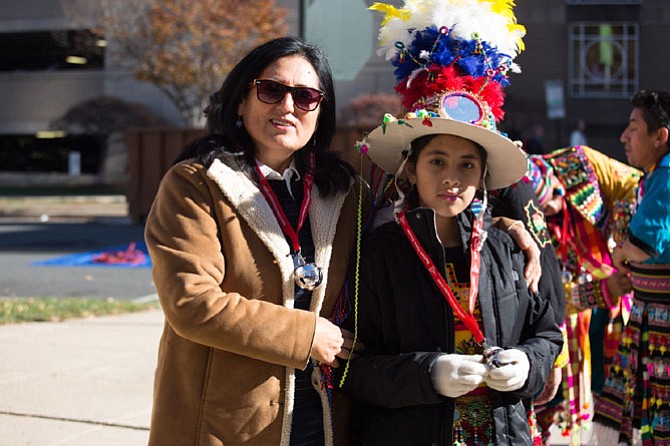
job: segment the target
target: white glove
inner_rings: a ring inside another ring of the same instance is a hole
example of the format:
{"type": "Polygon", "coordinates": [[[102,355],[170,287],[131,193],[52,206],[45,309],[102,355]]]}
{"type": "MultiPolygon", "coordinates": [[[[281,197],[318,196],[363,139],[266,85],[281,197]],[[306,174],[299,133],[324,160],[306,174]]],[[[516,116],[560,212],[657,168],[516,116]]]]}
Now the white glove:
{"type": "Polygon", "coordinates": [[[440,394],[448,397],[455,398],[465,394],[473,390],[484,381],[485,376],[488,372],[488,368],[483,362],[483,357],[479,355],[444,354],[439,356],[432,368],[431,373],[432,382],[436,391],[440,394]]]}
{"type": "Polygon", "coordinates": [[[499,362],[503,364],[501,367],[491,367],[485,381],[489,387],[498,391],[507,392],[520,389],[525,383],[529,374],[530,364],[527,356],[523,351],[516,349],[508,349],[500,352],[498,355],[499,362]]]}

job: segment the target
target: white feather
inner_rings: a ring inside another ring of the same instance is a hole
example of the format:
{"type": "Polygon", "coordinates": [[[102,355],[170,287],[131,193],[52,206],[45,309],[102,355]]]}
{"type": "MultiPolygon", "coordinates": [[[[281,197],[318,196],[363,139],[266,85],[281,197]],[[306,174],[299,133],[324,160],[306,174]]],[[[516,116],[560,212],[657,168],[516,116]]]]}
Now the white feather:
{"type": "Polygon", "coordinates": [[[522,29],[510,30],[511,19],[492,10],[492,3],[482,0],[406,0],[402,10],[409,12],[410,16],[406,21],[396,17],[389,19],[379,32],[379,40],[383,50],[381,54],[388,60],[394,57],[398,50],[395,42],[400,42],[407,47],[415,37],[407,30],[420,31],[432,26],[439,28],[445,26],[450,29],[451,35],[469,40],[473,38],[473,33],[478,33],[481,39],[496,48],[499,52],[509,55],[513,60],[519,53],[518,43],[525,33],[522,29]]]}

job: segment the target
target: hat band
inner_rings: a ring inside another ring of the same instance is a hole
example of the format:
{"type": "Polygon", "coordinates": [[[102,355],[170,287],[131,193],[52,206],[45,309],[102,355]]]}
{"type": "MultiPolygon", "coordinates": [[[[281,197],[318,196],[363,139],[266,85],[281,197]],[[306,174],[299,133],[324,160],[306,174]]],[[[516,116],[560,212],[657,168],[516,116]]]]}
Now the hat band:
{"type": "Polygon", "coordinates": [[[471,92],[466,90],[456,90],[446,92],[426,98],[422,98],[414,104],[411,112],[406,115],[406,118],[425,117],[440,117],[479,126],[492,130],[496,130],[495,118],[490,108],[486,102],[471,92]]]}

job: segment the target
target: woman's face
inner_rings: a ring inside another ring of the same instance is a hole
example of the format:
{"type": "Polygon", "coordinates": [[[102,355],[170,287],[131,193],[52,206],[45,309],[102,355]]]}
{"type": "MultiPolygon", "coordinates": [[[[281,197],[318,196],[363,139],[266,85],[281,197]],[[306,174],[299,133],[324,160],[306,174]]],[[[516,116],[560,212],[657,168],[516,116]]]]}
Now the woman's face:
{"type": "Polygon", "coordinates": [[[477,147],[472,141],[454,135],[437,135],[421,150],[414,166],[409,166],[408,172],[410,181],[416,186],[421,206],[429,207],[435,210],[438,217],[451,218],[464,211],[470,204],[481,182],[483,169],[482,160],[477,147]]]}
{"type": "MultiPolygon", "coordinates": [[[[258,160],[281,173],[289,165],[291,157],[295,152],[305,146],[315,132],[320,109],[318,105],[314,111],[305,111],[295,106],[292,95],[287,92],[279,103],[269,104],[260,101],[257,96],[257,87],[253,85],[238,107],[238,113],[242,118],[246,129],[255,145],[255,155],[258,160]]],[[[283,57],[271,64],[262,71],[258,78],[264,80],[273,80],[289,86],[302,86],[320,89],[318,76],[315,69],[308,60],[300,55],[283,57]]]]}

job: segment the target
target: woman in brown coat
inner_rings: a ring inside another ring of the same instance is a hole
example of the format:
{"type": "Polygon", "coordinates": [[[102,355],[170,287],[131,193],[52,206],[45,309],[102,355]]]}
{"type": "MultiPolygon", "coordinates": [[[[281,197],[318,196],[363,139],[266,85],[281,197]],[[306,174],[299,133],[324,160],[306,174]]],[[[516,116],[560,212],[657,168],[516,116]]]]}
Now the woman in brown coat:
{"type": "Polygon", "coordinates": [[[145,234],[153,264],[153,276],[166,320],[159,351],[149,445],[328,445],[346,443],[347,429],[339,395],[327,393],[320,365],[338,366],[337,357],[347,357],[352,335],[330,322],[352,252],[359,193],[353,169],[327,151],[335,129],[335,100],[330,69],[322,53],[296,38],[280,38],[259,46],[239,62],[212,98],[206,110],[209,135],[189,145],[162,181],[147,222],[145,234]]]}

